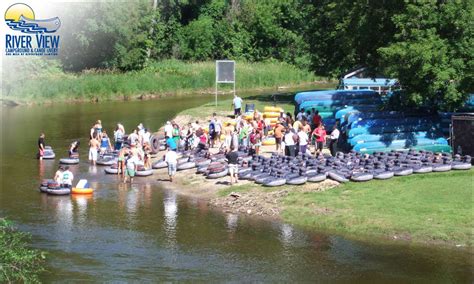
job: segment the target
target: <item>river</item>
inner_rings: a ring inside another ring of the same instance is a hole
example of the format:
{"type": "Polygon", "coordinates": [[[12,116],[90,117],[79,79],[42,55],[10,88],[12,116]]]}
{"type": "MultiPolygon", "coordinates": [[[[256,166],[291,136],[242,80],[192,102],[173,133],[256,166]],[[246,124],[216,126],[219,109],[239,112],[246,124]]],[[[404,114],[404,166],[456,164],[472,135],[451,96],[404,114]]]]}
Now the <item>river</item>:
{"type": "Polygon", "coordinates": [[[13,220],[23,230],[32,233],[33,246],[48,252],[47,272],[40,278],[46,282],[93,281],[238,281],[266,281],[270,282],[311,281],[415,282],[473,282],[473,262],[471,253],[464,249],[433,248],[413,246],[408,244],[359,242],[332,235],[305,231],[286,224],[224,213],[210,209],[205,201],[178,195],[174,191],[166,190],[153,178],[137,179],[133,186],[120,184],[115,177],[105,176],[102,167],[90,167],[86,161],[88,132],[94,120],[101,119],[105,129],[111,132],[116,122],[122,122],[128,130],[142,122],[152,130],[156,130],[167,120],[180,111],[213,100],[208,96],[196,96],[189,98],[168,98],[150,101],[113,102],[93,104],[62,104],[47,106],[2,107],[1,153],[0,215],[13,220]],[[78,138],[82,144],[80,165],[71,167],[75,176],[88,179],[96,190],[93,196],[47,196],[36,191],[41,179],[51,177],[57,167],[59,158],[65,156],[69,143],[78,138]],[[35,158],[37,137],[41,131],[45,131],[47,144],[52,145],[56,153],[56,160],[39,162],[35,158]]]}

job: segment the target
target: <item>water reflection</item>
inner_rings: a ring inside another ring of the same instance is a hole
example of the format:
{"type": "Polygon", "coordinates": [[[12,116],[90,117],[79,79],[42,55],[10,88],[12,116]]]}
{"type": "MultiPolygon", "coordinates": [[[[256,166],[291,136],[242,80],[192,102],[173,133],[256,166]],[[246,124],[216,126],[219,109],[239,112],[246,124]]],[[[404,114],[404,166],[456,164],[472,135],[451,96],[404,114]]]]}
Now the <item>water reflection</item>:
{"type": "Polygon", "coordinates": [[[127,194],[126,200],[127,218],[128,221],[130,225],[135,224],[136,220],[138,202],[138,198],[139,190],[138,186],[135,184],[131,184],[127,194]]]}
{"type": "Polygon", "coordinates": [[[165,191],[164,194],[163,204],[164,208],[164,217],[165,221],[164,226],[164,231],[166,236],[166,240],[169,247],[174,247],[176,244],[176,232],[177,224],[178,210],[177,197],[177,193],[173,191],[165,191]]]}

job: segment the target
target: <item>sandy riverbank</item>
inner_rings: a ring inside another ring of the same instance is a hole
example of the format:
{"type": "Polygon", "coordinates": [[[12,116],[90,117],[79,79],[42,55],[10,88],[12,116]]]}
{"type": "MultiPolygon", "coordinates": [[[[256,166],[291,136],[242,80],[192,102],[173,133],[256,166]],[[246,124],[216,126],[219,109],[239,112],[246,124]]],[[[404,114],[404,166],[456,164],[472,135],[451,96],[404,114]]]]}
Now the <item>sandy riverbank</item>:
{"type": "MultiPolygon", "coordinates": [[[[320,192],[338,186],[339,182],[329,180],[319,183],[308,183],[302,186],[295,187],[285,186],[274,188],[266,188],[251,181],[245,180],[241,180],[237,184],[231,185],[229,176],[218,179],[207,179],[204,175],[196,173],[196,169],[178,171],[176,175],[173,183],[168,182],[167,169],[158,169],[154,176],[157,176],[159,181],[163,181],[163,186],[176,191],[180,194],[206,200],[213,207],[226,212],[238,214],[244,214],[281,220],[281,213],[284,209],[283,198],[287,196],[290,191],[307,192],[320,192]]],[[[181,125],[185,125],[196,120],[200,120],[204,123],[202,119],[196,118],[189,115],[181,114],[171,120],[181,125]]],[[[275,146],[262,146],[259,153],[264,156],[270,156],[275,150],[275,146]]],[[[230,118],[226,116],[229,112],[217,111],[218,118],[222,121],[228,121],[230,118]]],[[[218,153],[220,147],[216,147],[209,150],[213,154],[218,153]]],[[[162,158],[166,152],[159,152],[155,161],[162,158]]],[[[325,208],[316,209],[323,212],[325,208]]]]}

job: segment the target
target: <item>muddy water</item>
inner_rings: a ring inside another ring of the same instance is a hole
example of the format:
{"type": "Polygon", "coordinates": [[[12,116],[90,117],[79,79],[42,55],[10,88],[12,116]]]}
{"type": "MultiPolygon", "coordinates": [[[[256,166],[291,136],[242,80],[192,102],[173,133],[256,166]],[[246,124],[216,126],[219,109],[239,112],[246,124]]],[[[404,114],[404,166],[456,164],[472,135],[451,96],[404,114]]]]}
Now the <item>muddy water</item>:
{"type": "MultiPolygon", "coordinates": [[[[103,175],[103,168],[89,166],[83,158],[80,165],[71,167],[75,176],[89,179],[96,191],[91,197],[57,197],[41,194],[36,191],[39,180],[52,176],[60,157],[65,156],[67,144],[79,138],[84,146],[92,121],[101,118],[106,130],[112,130],[114,123],[121,121],[129,130],[140,122],[155,130],[180,110],[201,104],[213,99],[203,96],[184,99],[165,99],[154,101],[2,108],[0,214],[17,222],[21,229],[32,233],[34,246],[48,252],[48,272],[41,277],[45,281],[130,281],[135,280],[270,281],[380,281],[472,282],[472,254],[465,250],[415,247],[397,244],[374,245],[369,242],[356,242],[327,234],[307,232],[288,225],[225,214],[211,210],[205,202],[191,198],[179,196],[174,192],[163,189],[153,178],[139,179],[133,186],[119,184],[115,177],[103,175]],[[34,157],[37,136],[40,131],[45,131],[47,143],[55,148],[57,160],[39,163],[34,157]]],[[[80,157],[86,157],[86,150],[83,146],[80,157]]]]}

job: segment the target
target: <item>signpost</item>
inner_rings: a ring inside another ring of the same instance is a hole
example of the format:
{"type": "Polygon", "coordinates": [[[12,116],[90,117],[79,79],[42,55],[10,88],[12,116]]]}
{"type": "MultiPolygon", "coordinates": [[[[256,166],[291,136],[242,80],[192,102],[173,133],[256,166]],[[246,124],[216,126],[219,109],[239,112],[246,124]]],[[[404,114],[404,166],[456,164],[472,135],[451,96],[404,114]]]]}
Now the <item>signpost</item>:
{"type": "Polygon", "coordinates": [[[218,85],[219,83],[226,84],[233,84],[233,89],[234,97],[236,93],[235,82],[235,61],[231,60],[217,60],[216,63],[216,71],[215,92],[215,105],[217,106],[218,85]]]}

